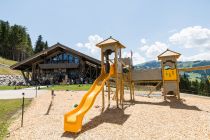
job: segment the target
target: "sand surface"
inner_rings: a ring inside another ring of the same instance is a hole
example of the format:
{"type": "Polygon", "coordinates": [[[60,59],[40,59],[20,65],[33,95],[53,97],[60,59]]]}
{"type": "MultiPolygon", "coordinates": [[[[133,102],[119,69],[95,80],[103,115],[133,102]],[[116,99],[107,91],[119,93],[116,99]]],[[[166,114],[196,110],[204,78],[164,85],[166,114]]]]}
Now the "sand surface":
{"type": "MultiPolygon", "coordinates": [[[[124,109],[117,109],[115,105],[117,103],[113,100],[111,100],[111,106],[107,108],[101,114],[101,94],[99,94],[92,108],[85,116],[83,123],[83,127],[81,132],[77,134],[68,133],[63,131],[63,115],[72,109],[75,104],[79,104],[82,97],[85,92],[83,91],[74,92],[70,91],[59,91],[55,92],[56,96],[54,98],[52,106],[50,108],[51,96],[50,92],[46,92],[46,94],[42,94],[35,98],[30,106],[26,110],[24,118],[24,127],[20,127],[21,116],[14,120],[9,129],[10,133],[9,137],[7,139],[15,140],[44,139],[42,140],[75,139],[84,139],[88,140],[93,139],[118,139],[122,140],[127,139],[161,139],[159,140],[168,139],[173,139],[206,140],[210,139],[210,98],[202,98],[194,96],[181,95],[182,101],[178,101],[173,98],[169,98],[166,103],[161,96],[143,97],[138,93],[135,97],[136,102],[131,103],[126,101],[125,104],[124,109]]],[[[125,99],[129,101],[129,94],[125,94],[125,99]]],[[[107,106],[107,95],[105,104],[107,106]]]]}

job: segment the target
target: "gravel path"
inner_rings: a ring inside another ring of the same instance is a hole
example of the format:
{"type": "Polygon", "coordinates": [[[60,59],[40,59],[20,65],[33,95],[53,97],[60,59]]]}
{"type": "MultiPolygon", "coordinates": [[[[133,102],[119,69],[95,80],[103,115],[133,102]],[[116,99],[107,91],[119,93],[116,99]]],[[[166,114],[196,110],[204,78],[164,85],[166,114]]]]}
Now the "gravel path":
{"type": "MultiPolygon", "coordinates": [[[[22,93],[25,93],[25,98],[34,98],[36,95],[36,90],[34,89],[21,89],[17,90],[0,90],[0,99],[16,99],[24,97],[22,95],[22,93]]],[[[37,95],[45,93],[47,90],[37,90],[37,95]]]]}
{"type": "MultiPolygon", "coordinates": [[[[101,95],[98,96],[94,105],[86,115],[83,121],[83,130],[78,134],[64,133],[63,126],[63,114],[72,109],[74,104],[79,104],[82,97],[85,92],[57,91],[53,103],[50,110],[49,109],[51,98],[50,92],[44,94],[40,94],[37,99],[36,97],[30,106],[25,112],[24,127],[20,129],[20,117],[16,119],[9,129],[10,131],[10,135],[7,139],[13,140],[44,139],[42,140],[74,139],[88,139],[86,140],[95,139],[118,139],[122,140],[127,139],[161,139],[159,140],[168,139],[187,139],[191,140],[195,139],[200,140],[210,139],[210,98],[200,98],[192,96],[183,96],[182,102],[178,102],[172,98],[168,98],[168,102],[164,102],[162,97],[154,96],[150,98],[146,97],[138,96],[135,97],[136,101],[132,104],[130,102],[126,102],[125,109],[115,109],[115,102],[111,100],[111,105],[109,109],[106,109],[101,115],[101,95]],[[45,115],[48,111],[49,115],[45,115]]],[[[129,95],[127,93],[125,99],[129,99],[129,95]]],[[[107,96],[106,98],[106,106],[107,104],[107,96]]]]}

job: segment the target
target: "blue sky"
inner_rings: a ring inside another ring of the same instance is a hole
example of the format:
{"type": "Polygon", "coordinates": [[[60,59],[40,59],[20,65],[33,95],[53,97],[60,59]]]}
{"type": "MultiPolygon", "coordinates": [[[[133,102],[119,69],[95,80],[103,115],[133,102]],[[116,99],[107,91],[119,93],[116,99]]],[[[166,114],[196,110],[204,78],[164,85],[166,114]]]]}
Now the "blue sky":
{"type": "Polygon", "coordinates": [[[52,45],[58,42],[83,52],[99,59],[99,52],[95,46],[96,43],[111,36],[120,41],[127,47],[124,51],[124,56],[129,56],[130,50],[133,50],[134,54],[134,60],[136,64],[155,59],[158,54],[168,48],[183,54],[180,60],[197,60],[210,59],[210,30],[210,1],[206,0],[176,0],[172,1],[166,0],[132,0],[128,1],[116,0],[103,0],[105,1],[93,0],[84,1],[80,0],[29,0],[7,0],[5,1],[1,0],[0,11],[0,19],[8,21],[12,24],[18,24],[26,26],[34,45],[38,35],[42,35],[44,39],[48,41],[49,45],[52,45]]]}

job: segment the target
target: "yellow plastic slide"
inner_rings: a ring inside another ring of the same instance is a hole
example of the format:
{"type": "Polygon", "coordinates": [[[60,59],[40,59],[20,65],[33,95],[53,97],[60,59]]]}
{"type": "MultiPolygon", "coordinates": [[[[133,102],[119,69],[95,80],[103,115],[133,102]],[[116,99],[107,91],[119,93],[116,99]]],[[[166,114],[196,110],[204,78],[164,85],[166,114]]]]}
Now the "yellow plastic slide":
{"type": "Polygon", "coordinates": [[[92,106],[96,98],[96,97],[100,92],[104,86],[105,82],[112,76],[113,76],[115,72],[114,65],[112,65],[110,69],[109,75],[108,73],[107,75],[103,69],[102,72],[100,76],[95,80],[93,84],[89,90],[83,97],[80,103],[76,108],[69,112],[64,115],[64,131],[74,132],[78,132],[81,131],[82,125],[82,121],[85,114],[92,106]]]}

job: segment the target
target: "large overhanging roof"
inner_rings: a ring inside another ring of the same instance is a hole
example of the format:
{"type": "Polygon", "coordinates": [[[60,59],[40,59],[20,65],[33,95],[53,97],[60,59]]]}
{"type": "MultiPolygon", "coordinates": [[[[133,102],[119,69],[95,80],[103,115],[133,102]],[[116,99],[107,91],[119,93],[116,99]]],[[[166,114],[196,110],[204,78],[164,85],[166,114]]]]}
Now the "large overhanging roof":
{"type": "Polygon", "coordinates": [[[24,60],[15,64],[10,67],[12,69],[20,70],[24,70],[31,66],[34,63],[38,62],[44,58],[45,57],[52,54],[53,53],[57,51],[63,52],[67,51],[65,52],[70,52],[74,54],[84,58],[88,61],[94,64],[99,65],[102,63],[98,60],[94,58],[82,53],[68,47],[59,43],[58,43],[54,45],[53,46],[48,48],[48,49],[42,51],[24,60]]]}

